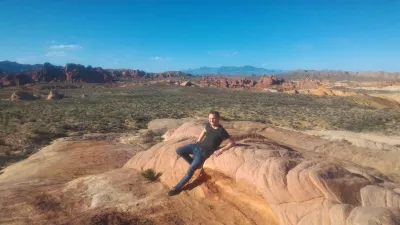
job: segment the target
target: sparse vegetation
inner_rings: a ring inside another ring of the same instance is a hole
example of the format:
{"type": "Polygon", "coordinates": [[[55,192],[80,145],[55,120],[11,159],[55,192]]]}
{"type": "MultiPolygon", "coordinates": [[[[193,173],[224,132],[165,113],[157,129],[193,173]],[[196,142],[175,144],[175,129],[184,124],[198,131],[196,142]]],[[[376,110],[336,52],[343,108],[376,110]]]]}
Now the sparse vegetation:
{"type": "Polygon", "coordinates": [[[141,130],[140,132],[140,136],[139,143],[149,148],[150,147],[158,143],[162,142],[162,137],[158,134],[157,134],[150,130],[141,130]]]}
{"type": "MultiPolygon", "coordinates": [[[[262,122],[297,129],[322,129],[345,130],[364,132],[376,132],[384,134],[400,135],[400,114],[398,109],[377,109],[359,104],[350,97],[298,95],[292,95],[281,93],[266,93],[225,89],[200,88],[158,85],[140,85],[124,87],[116,87],[112,85],[82,85],[77,88],[66,88],[62,91],[68,97],[55,101],[46,101],[44,98],[32,101],[0,101],[0,139],[6,140],[12,150],[21,154],[30,154],[56,138],[73,135],[89,133],[136,132],[147,127],[148,121],[158,118],[204,117],[212,108],[221,111],[224,120],[242,120],[262,122]],[[83,93],[86,97],[82,98],[83,93]]],[[[144,144],[153,145],[161,140],[160,136],[146,133],[143,140],[144,144]]],[[[18,88],[1,88],[0,93],[0,98],[8,99],[18,88]]]]}
{"type": "Polygon", "coordinates": [[[158,181],[159,177],[163,174],[159,172],[158,173],[152,169],[150,168],[149,168],[145,170],[144,171],[142,167],[141,174],[141,175],[149,181],[152,182],[158,181]]]}

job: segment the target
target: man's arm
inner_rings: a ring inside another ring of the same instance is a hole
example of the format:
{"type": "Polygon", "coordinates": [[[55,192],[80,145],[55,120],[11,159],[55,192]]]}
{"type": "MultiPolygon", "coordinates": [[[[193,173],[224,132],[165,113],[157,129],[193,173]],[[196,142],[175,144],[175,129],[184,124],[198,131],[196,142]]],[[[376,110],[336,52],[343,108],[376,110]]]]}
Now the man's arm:
{"type": "Polygon", "coordinates": [[[202,132],[195,143],[197,144],[198,143],[203,139],[206,133],[206,131],[204,128],[202,132]]]}
{"type": "Polygon", "coordinates": [[[229,149],[234,146],[235,146],[235,142],[232,137],[230,137],[227,139],[228,143],[228,144],[222,148],[217,151],[216,151],[212,154],[215,154],[217,156],[221,155],[223,152],[229,149]]]}

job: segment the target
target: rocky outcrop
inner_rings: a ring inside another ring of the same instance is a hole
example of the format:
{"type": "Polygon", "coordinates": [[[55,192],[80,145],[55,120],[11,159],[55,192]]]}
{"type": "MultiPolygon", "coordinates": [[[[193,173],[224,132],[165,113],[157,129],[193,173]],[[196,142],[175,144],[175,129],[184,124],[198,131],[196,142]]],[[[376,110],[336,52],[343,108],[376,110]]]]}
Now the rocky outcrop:
{"type": "Polygon", "coordinates": [[[228,78],[220,76],[204,76],[200,81],[200,85],[205,86],[221,88],[252,88],[255,86],[256,82],[255,80],[244,79],[240,79],[228,78]]]}
{"type": "Polygon", "coordinates": [[[64,97],[64,95],[59,93],[57,90],[54,89],[50,91],[47,97],[47,100],[53,100],[60,99],[64,97]]]}
{"type": "Polygon", "coordinates": [[[45,63],[42,68],[38,68],[34,70],[29,70],[25,72],[29,74],[35,82],[46,82],[63,81],[67,78],[64,72],[63,67],[59,66],[56,66],[49,63],[45,63]]]}
{"type": "Polygon", "coordinates": [[[76,64],[71,64],[73,63],[65,65],[65,69],[66,81],[71,82],[80,82],[95,83],[99,83],[107,81],[109,82],[112,81],[111,76],[109,72],[99,67],[94,68],[90,66],[86,67],[82,65],[76,64]]]}
{"type": "Polygon", "coordinates": [[[66,64],[65,67],[57,66],[48,63],[20,72],[0,72],[0,81],[3,86],[16,86],[34,82],[74,82],[97,83],[109,83],[113,82],[117,79],[126,80],[141,80],[145,81],[152,80],[164,80],[168,79],[171,80],[176,79],[181,80],[189,77],[192,75],[178,71],[170,71],[159,73],[149,73],[139,70],[123,70],[103,69],[100,67],[94,67],[71,63],[66,64]]]}
{"type": "Polygon", "coordinates": [[[269,88],[275,85],[281,85],[284,81],[281,79],[280,79],[275,76],[263,76],[257,83],[255,86],[255,88],[263,89],[264,88],[269,88]]]}
{"type": "Polygon", "coordinates": [[[189,81],[185,81],[181,83],[180,82],[180,86],[192,86],[193,84],[189,81]]]}
{"type": "Polygon", "coordinates": [[[327,95],[331,96],[335,96],[334,92],[333,92],[330,90],[324,87],[320,87],[316,89],[312,89],[307,92],[310,94],[320,96],[327,95]]]}
{"type": "Polygon", "coordinates": [[[323,84],[318,80],[313,80],[308,77],[306,78],[301,80],[296,83],[296,85],[295,85],[297,89],[316,89],[323,84]]]}
{"type": "Polygon", "coordinates": [[[225,177],[219,177],[211,171],[207,171],[210,177],[209,181],[220,183],[229,188],[230,192],[209,193],[206,202],[187,195],[181,195],[177,198],[172,198],[166,195],[167,190],[164,184],[157,182],[150,182],[141,175],[141,171],[128,168],[121,168],[136,152],[144,150],[136,143],[122,144],[116,141],[111,134],[103,134],[57,140],[49,146],[37,152],[27,159],[7,167],[0,176],[0,224],[161,224],[165,225],[188,224],[234,224],[247,225],[262,224],[277,225],[277,219],[263,201],[262,197],[255,194],[246,187],[237,186],[225,177]]]}
{"type": "MultiPolygon", "coordinates": [[[[342,164],[332,160],[324,160],[297,152],[289,148],[270,140],[265,136],[256,136],[257,133],[273,132],[265,125],[255,129],[242,123],[238,126],[233,123],[225,126],[236,141],[238,145],[218,157],[213,156],[205,162],[205,167],[221,173],[242,184],[253,187],[264,196],[266,202],[271,206],[278,217],[281,225],[335,225],[344,224],[348,225],[375,224],[400,224],[400,210],[399,205],[400,197],[399,186],[365,171],[362,167],[352,164],[342,164]]],[[[191,121],[184,124],[175,130],[164,142],[134,156],[124,167],[137,169],[144,168],[151,168],[164,173],[161,180],[170,186],[174,185],[184,174],[188,166],[185,161],[177,157],[175,152],[176,148],[185,144],[194,142],[202,129],[202,124],[191,121]]],[[[207,196],[206,192],[199,190],[200,193],[193,193],[196,197],[207,196]]],[[[213,188],[217,190],[224,188],[215,183],[213,188]]]]}
{"type": "Polygon", "coordinates": [[[16,91],[18,92],[14,92],[11,96],[10,99],[11,101],[26,100],[34,100],[38,98],[36,97],[31,93],[23,91],[16,91]]]}

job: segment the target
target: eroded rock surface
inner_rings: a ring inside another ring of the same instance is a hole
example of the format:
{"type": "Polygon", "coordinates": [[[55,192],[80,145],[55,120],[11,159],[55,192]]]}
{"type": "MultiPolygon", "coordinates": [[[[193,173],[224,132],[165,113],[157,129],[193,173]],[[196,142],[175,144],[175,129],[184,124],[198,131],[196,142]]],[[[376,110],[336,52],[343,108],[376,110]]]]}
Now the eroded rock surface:
{"type": "MultiPolygon", "coordinates": [[[[399,200],[400,196],[398,191],[400,186],[366,171],[360,165],[337,163],[334,159],[330,160],[305,155],[290,148],[272,141],[266,134],[273,131],[264,125],[252,130],[243,123],[236,124],[232,123],[225,126],[237,141],[238,145],[218,157],[213,156],[205,162],[205,167],[224,174],[237,182],[253,187],[262,195],[278,217],[281,225],[318,225],[322,224],[333,225],[344,224],[348,225],[371,224],[400,224],[399,200]],[[262,137],[255,135],[257,133],[265,135],[262,137]]],[[[173,132],[167,140],[145,151],[136,154],[124,167],[137,169],[144,168],[152,168],[165,174],[160,179],[169,186],[175,185],[184,174],[188,167],[187,163],[176,155],[175,151],[179,146],[194,142],[202,129],[202,124],[193,121],[184,124],[173,132]]],[[[190,193],[198,197],[206,196],[204,190],[190,193]]]]}

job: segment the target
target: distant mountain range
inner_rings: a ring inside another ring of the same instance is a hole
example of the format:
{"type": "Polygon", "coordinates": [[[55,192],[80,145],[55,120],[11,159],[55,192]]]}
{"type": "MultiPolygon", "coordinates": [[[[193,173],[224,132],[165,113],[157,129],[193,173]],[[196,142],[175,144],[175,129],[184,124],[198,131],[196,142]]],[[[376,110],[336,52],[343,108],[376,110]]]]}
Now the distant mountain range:
{"type": "Polygon", "coordinates": [[[210,67],[202,67],[194,69],[183,70],[182,72],[185,72],[194,75],[204,75],[211,74],[215,75],[219,74],[224,75],[252,75],[277,74],[281,74],[287,72],[284,70],[268,69],[246,65],[246,66],[232,66],[210,67]]]}
{"type": "Polygon", "coordinates": [[[298,80],[303,79],[307,77],[313,79],[343,80],[364,81],[383,80],[400,80],[400,73],[398,72],[371,71],[364,71],[354,72],[350,71],[330,70],[293,70],[285,73],[280,76],[286,80],[298,80]]]}
{"type": "MultiPolygon", "coordinates": [[[[259,77],[261,75],[279,75],[279,77],[288,80],[296,80],[303,79],[307,77],[314,79],[346,80],[356,80],[360,81],[365,80],[387,80],[400,79],[400,72],[369,71],[359,71],[359,72],[332,70],[296,70],[288,71],[284,70],[268,69],[250,66],[242,66],[238,67],[232,66],[222,66],[220,67],[202,67],[195,69],[190,69],[179,72],[175,71],[160,73],[147,73],[143,71],[126,69],[112,69],[106,70],[118,77],[124,77],[123,73],[128,77],[152,77],[156,74],[156,77],[177,77],[195,75],[208,75],[212,76],[219,75],[255,75],[259,77]]],[[[16,62],[6,61],[0,61],[0,73],[12,73],[26,71],[39,71],[45,68],[54,68],[51,70],[47,70],[42,73],[49,74],[57,70],[64,71],[64,66],[55,66],[47,63],[43,64],[36,64],[32,65],[28,64],[20,64],[16,62]]]]}
{"type": "Polygon", "coordinates": [[[33,64],[35,65],[27,64],[21,64],[16,62],[6,61],[0,61],[0,71],[7,72],[21,72],[25,70],[29,70],[37,68],[43,67],[43,64],[33,64]]]}

